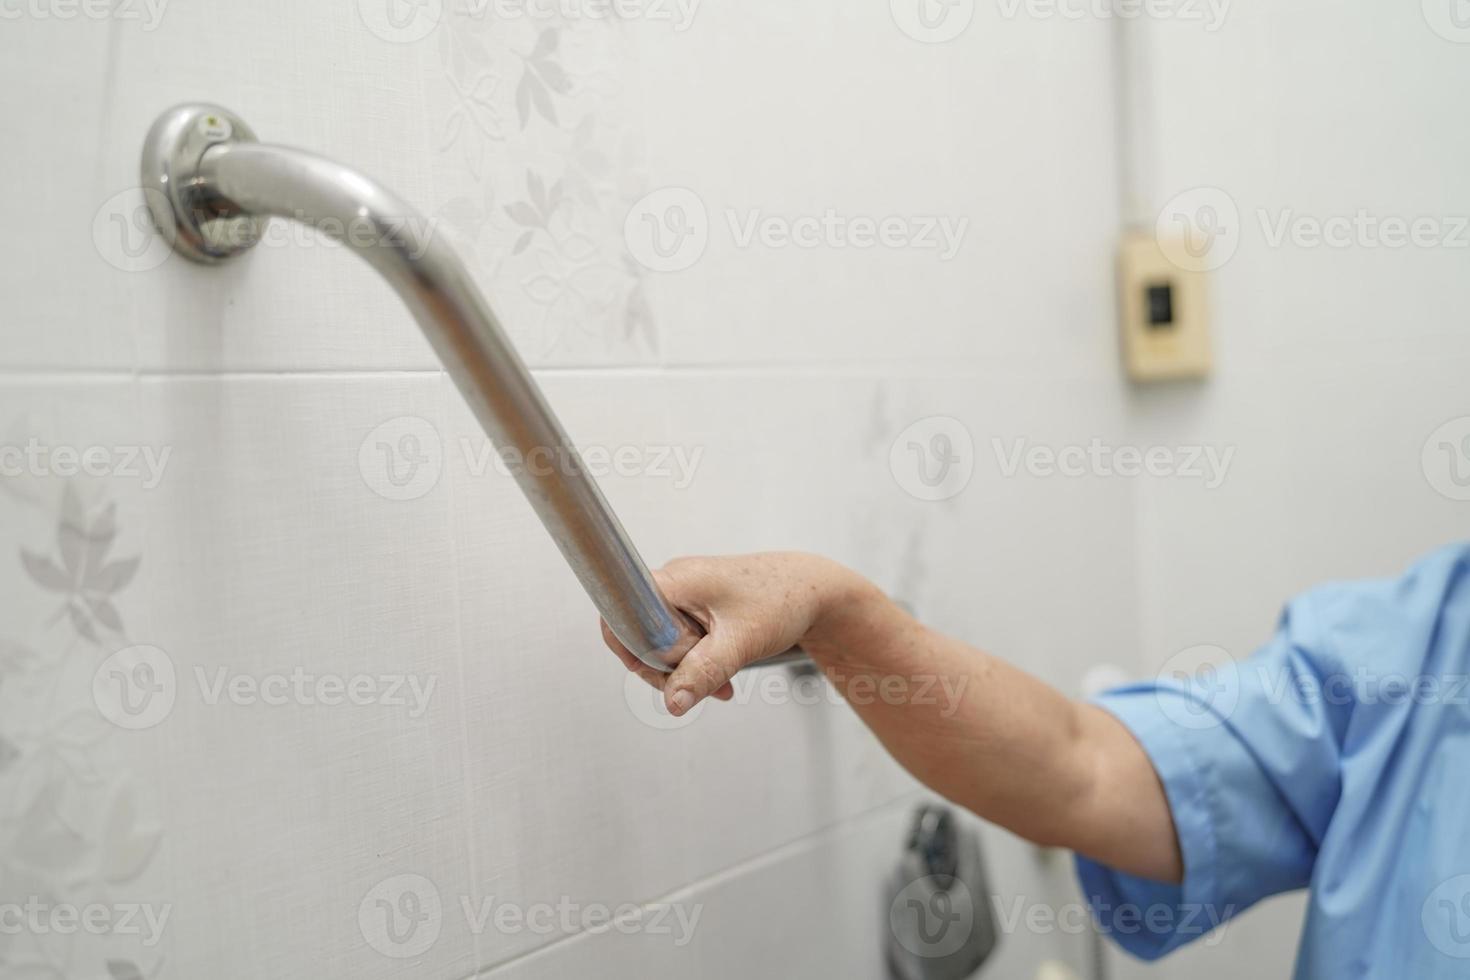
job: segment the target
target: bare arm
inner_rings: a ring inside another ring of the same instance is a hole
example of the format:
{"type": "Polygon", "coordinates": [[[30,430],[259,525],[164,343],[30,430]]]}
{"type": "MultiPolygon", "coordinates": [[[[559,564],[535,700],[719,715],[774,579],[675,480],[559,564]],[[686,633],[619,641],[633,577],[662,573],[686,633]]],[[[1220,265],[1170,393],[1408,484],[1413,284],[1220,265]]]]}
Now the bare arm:
{"type": "Polygon", "coordinates": [[[681,559],[656,574],[669,600],[699,620],[709,632],[670,676],[644,668],[604,627],[604,637],[627,665],[663,691],[670,712],[681,715],[708,696],[729,697],[729,680],[744,666],[800,643],[902,766],[935,791],[983,817],[1037,843],[1070,848],[1121,871],[1161,881],[1179,882],[1183,864],[1168,802],[1151,762],[1131,734],[1105,710],[1074,701],[1008,663],[924,627],[856,573],[825,559],[795,552],[733,557],[681,559]]]}

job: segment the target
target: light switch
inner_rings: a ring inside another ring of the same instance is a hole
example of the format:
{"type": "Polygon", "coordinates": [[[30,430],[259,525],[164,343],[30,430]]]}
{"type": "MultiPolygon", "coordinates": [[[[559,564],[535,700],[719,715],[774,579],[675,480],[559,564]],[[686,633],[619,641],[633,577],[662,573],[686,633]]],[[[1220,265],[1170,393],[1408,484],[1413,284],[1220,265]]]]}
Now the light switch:
{"type": "Polygon", "coordinates": [[[1212,366],[1208,320],[1207,273],[1183,269],[1171,262],[1152,234],[1130,233],[1124,236],[1119,249],[1119,279],[1123,358],[1129,377],[1138,382],[1207,378],[1212,366]]]}

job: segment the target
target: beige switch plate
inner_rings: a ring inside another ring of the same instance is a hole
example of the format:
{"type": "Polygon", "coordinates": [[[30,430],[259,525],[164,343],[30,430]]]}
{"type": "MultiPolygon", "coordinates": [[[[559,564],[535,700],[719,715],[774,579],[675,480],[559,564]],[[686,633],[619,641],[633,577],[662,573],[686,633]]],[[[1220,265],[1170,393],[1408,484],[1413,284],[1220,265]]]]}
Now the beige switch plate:
{"type": "Polygon", "coordinates": [[[1126,233],[1120,244],[1118,264],[1123,358],[1129,377],[1137,383],[1207,378],[1212,367],[1208,317],[1207,273],[1184,270],[1169,260],[1152,233],[1126,233]],[[1172,318],[1169,324],[1151,324],[1149,294],[1152,288],[1168,288],[1171,298],[1172,318]]]}

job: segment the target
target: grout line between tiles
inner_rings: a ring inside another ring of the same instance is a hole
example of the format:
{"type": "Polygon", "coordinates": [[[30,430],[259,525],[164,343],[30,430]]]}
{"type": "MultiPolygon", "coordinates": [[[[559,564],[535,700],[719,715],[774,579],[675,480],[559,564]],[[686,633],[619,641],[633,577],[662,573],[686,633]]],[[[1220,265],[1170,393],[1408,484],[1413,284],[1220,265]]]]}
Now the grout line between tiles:
{"type": "MultiPolygon", "coordinates": [[[[472,782],[468,777],[471,755],[468,716],[470,712],[467,699],[459,697],[461,773],[463,787],[463,838],[470,874],[470,890],[479,893],[479,858],[473,831],[474,797],[472,782]]],[[[456,642],[456,666],[461,691],[467,690],[465,668],[465,636],[462,611],[461,536],[450,533],[452,553],[452,610],[456,642]]],[[[447,527],[454,528],[456,513],[455,481],[448,479],[446,489],[447,527]]],[[[441,414],[445,409],[444,402],[448,393],[448,386],[442,383],[438,388],[441,414]]],[[[476,964],[480,961],[480,935],[474,934],[472,939],[476,964]]]]}
{"type": "MultiPolygon", "coordinates": [[[[868,362],[835,360],[824,363],[756,361],[733,364],[678,363],[655,365],[554,365],[530,367],[532,375],[543,377],[579,375],[636,378],[698,376],[822,378],[826,377],[901,378],[908,376],[959,378],[990,376],[998,369],[1013,377],[1017,375],[1013,361],[997,358],[868,362]]],[[[444,375],[442,367],[393,369],[373,368],[243,370],[151,369],[104,369],[52,366],[41,368],[0,367],[0,378],[36,383],[47,382],[107,381],[135,378],[151,381],[185,380],[338,379],[406,378],[444,375]]],[[[1079,360],[1067,373],[1111,378],[1117,375],[1111,362],[1094,370],[1079,360]]],[[[1055,378],[1057,363],[1049,361],[1045,369],[1034,372],[1037,377],[1055,378]]]]}
{"type": "MultiPolygon", "coordinates": [[[[1033,377],[1054,383],[1059,376],[1065,379],[1119,380],[1119,373],[1113,360],[1021,357],[1023,363],[1029,360],[1035,367],[1017,369],[1016,354],[1000,354],[983,356],[944,358],[897,358],[888,360],[832,359],[821,362],[806,361],[756,360],[728,363],[681,362],[624,364],[563,364],[531,366],[531,374],[540,377],[575,376],[602,376],[616,378],[645,378],[699,376],[802,378],[858,377],[902,380],[908,378],[993,378],[999,373],[1010,379],[1033,377]]],[[[237,370],[151,368],[94,368],[59,365],[26,367],[0,365],[0,381],[19,380],[28,382],[136,379],[149,380],[356,379],[438,376],[446,373],[439,365],[398,369],[365,367],[237,370]]],[[[1256,369],[1247,366],[1234,369],[1237,375],[1248,378],[1255,375],[1267,376],[1281,369],[1274,366],[1256,369]]],[[[1425,352],[1400,351],[1395,363],[1414,363],[1432,356],[1425,352]]],[[[1434,354],[1435,361],[1443,361],[1443,355],[1434,354]]]]}
{"type": "MultiPolygon", "coordinates": [[[[833,362],[826,364],[763,362],[732,364],[691,364],[592,366],[562,365],[531,367],[531,374],[538,379],[578,378],[595,379],[667,379],[714,377],[772,380],[878,380],[899,382],[920,381],[988,381],[1002,375],[1011,382],[1033,379],[1053,385],[1057,382],[1100,381],[1123,383],[1111,361],[1104,365],[1050,363],[1034,370],[1020,370],[1000,359],[956,359],[947,361],[833,362]]],[[[0,366],[0,384],[102,384],[130,381],[161,383],[173,381],[208,381],[225,382],[275,380],[314,381],[404,380],[447,376],[442,368],[257,370],[243,371],[69,368],[65,367],[27,368],[0,366]]],[[[1279,367],[1235,369],[1236,378],[1247,381],[1253,377],[1276,377],[1279,367]]],[[[1427,359],[1427,355],[1410,354],[1398,360],[1408,364],[1427,359]]],[[[1470,359],[1452,356],[1450,362],[1470,359]]],[[[1442,356],[1434,357],[1438,364],[1446,359],[1442,356]]]]}

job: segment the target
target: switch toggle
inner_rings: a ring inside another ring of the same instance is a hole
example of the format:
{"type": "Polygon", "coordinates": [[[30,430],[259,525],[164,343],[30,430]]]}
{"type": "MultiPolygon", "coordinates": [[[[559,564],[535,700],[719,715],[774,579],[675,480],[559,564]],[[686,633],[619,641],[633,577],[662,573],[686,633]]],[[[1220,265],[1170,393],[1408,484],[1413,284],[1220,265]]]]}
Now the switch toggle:
{"type": "Polygon", "coordinates": [[[1173,289],[1169,282],[1147,285],[1148,321],[1149,326],[1158,329],[1166,328],[1174,326],[1173,303],[1173,289]]]}
{"type": "Polygon", "coordinates": [[[1123,358],[1129,377],[1137,383],[1206,378],[1212,366],[1208,324],[1207,283],[1206,273],[1183,269],[1170,262],[1152,234],[1127,233],[1120,244],[1118,267],[1123,358]]]}

